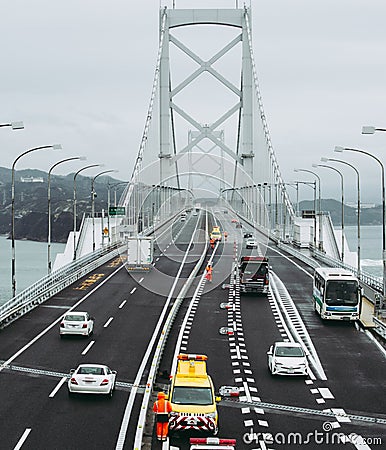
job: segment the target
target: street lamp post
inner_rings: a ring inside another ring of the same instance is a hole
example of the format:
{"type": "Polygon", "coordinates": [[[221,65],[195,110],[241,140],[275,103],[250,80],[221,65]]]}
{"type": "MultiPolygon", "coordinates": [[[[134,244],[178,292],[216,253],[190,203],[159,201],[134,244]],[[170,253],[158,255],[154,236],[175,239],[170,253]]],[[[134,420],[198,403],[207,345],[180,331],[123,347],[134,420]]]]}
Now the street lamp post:
{"type": "Polygon", "coordinates": [[[76,200],[76,178],[80,172],[93,167],[100,167],[103,165],[99,164],[94,164],[86,166],[85,166],[77,171],[74,175],[73,180],[73,260],[76,260],[76,218],[77,220],[76,205],[77,201],[76,200]]]}
{"type": "Polygon", "coordinates": [[[14,130],[20,129],[24,129],[24,125],[22,121],[18,122],[13,122],[0,124],[0,127],[10,127],[14,130]]]}
{"type": "Polygon", "coordinates": [[[11,199],[11,235],[12,257],[12,268],[11,272],[12,284],[12,297],[15,297],[16,293],[16,265],[15,242],[15,168],[16,164],[20,158],[27,154],[37,150],[46,149],[58,150],[62,148],[60,144],[55,144],[53,145],[41,146],[32,148],[20,154],[13,162],[11,172],[12,176],[11,199]]]}
{"type": "Polygon", "coordinates": [[[313,164],[313,167],[321,167],[326,168],[332,170],[337,173],[340,177],[341,181],[341,260],[343,264],[344,262],[344,181],[343,174],[337,169],[331,166],[322,164],[313,164]]]}
{"type": "Polygon", "coordinates": [[[107,170],[99,173],[92,178],[91,185],[91,191],[92,211],[92,250],[94,253],[95,249],[95,194],[94,187],[95,179],[100,176],[107,173],[117,172],[117,170],[107,170]]]}
{"type": "Polygon", "coordinates": [[[66,158],[57,162],[49,169],[48,176],[48,225],[47,246],[48,274],[50,274],[52,269],[51,258],[51,174],[54,168],[63,163],[68,161],[77,160],[84,160],[87,158],[79,156],[81,157],[76,157],[66,158]]]}
{"type": "Polygon", "coordinates": [[[386,130],[385,128],[379,128],[372,126],[363,126],[362,129],[362,134],[373,134],[377,131],[381,131],[385,132],[386,130]]]}
{"type": "Polygon", "coordinates": [[[345,161],[338,159],[330,158],[326,158],[322,157],[321,161],[325,162],[329,161],[344,164],[352,168],[356,172],[357,178],[357,276],[360,277],[361,267],[361,247],[360,238],[361,240],[360,221],[361,206],[360,195],[360,177],[359,172],[356,167],[349,163],[345,161]]]}
{"type": "MultiPolygon", "coordinates": [[[[111,185],[108,182],[108,189],[107,204],[107,208],[108,214],[107,212],[108,226],[109,231],[108,238],[108,243],[109,245],[111,241],[110,224],[110,214],[111,194],[111,189],[113,186],[114,190],[114,206],[116,206],[116,200],[117,186],[119,185],[126,184],[126,185],[130,182],[126,181],[122,181],[122,182],[115,183],[111,185]]],[[[115,229],[116,227],[116,221],[115,223],[115,229]]],[[[153,216],[154,218],[154,213],[153,216]]],[[[116,215],[115,218],[116,220],[116,215]]]]}
{"type": "MultiPolygon", "coordinates": [[[[305,169],[294,169],[295,172],[305,172],[310,173],[316,177],[318,181],[318,203],[319,225],[319,250],[323,252],[323,231],[322,222],[321,201],[321,180],[319,176],[319,175],[312,171],[305,169]]],[[[315,219],[314,242],[316,246],[316,216],[315,218],[315,219]]],[[[315,196],[316,194],[316,184],[315,186],[315,196]]]]}
{"type": "Polygon", "coordinates": [[[384,166],[382,162],[376,157],[370,153],[366,151],[359,149],[355,149],[346,147],[336,146],[335,148],[335,152],[352,151],[352,152],[361,153],[371,157],[378,162],[381,168],[382,194],[382,249],[383,271],[383,304],[385,304],[386,286],[386,248],[385,219],[385,175],[384,166]]]}

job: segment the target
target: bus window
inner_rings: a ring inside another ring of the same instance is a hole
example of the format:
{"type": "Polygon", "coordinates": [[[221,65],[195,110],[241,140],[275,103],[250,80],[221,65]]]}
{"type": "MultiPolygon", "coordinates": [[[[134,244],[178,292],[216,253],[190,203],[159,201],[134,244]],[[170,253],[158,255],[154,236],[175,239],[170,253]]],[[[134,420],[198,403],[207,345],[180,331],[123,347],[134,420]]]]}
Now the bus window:
{"type": "Polygon", "coordinates": [[[327,281],[326,295],[325,300],[327,305],[333,306],[336,305],[356,305],[358,302],[358,288],[357,283],[353,281],[351,282],[347,281],[343,282],[339,281],[327,281]]]}

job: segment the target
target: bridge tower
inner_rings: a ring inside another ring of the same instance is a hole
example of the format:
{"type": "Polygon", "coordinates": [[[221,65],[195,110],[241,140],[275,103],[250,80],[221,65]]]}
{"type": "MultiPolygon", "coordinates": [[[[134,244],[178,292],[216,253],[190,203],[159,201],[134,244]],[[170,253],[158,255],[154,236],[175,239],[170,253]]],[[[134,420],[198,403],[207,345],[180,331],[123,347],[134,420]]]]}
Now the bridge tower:
{"type": "Polygon", "coordinates": [[[121,200],[124,205],[130,204],[128,222],[135,230],[142,214],[140,210],[146,209],[148,218],[153,212],[155,204],[163,204],[160,216],[175,213],[176,208],[189,202],[186,197],[195,197],[195,189],[205,186],[212,196],[220,198],[255,225],[276,230],[288,227],[294,212],[283,182],[271,141],[262,102],[253,55],[250,8],[222,9],[168,9],[160,9],[159,47],[151,97],[144,132],[130,184],[121,200]],[[200,38],[201,30],[210,31],[215,36],[218,47],[213,50],[210,46],[212,39],[208,39],[203,57],[201,49],[196,49],[195,36],[200,38]],[[270,220],[266,220],[267,212],[262,213],[262,187],[270,193],[270,220]],[[184,63],[174,64],[176,54],[185,59],[184,63]],[[210,88],[203,86],[207,81],[210,88]]]}

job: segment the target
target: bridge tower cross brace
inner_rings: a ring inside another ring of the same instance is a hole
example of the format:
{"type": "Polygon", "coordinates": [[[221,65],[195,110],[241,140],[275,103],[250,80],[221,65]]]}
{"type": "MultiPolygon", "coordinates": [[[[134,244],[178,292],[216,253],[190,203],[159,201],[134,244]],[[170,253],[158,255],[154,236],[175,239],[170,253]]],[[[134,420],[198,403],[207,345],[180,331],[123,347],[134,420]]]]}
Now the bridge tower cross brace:
{"type": "Polygon", "coordinates": [[[213,10],[209,9],[197,10],[182,10],[176,9],[170,10],[166,9],[160,10],[160,25],[164,28],[159,30],[163,35],[159,72],[159,157],[160,184],[166,184],[177,174],[178,160],[194,147],[199,148],[198,143],[204,139],[209,139],[215,144],[214,148],[219,148],[235,161],[235,185],[240,183],[245,184],[240,177],[238,167],[250,179],[249,183],[253,184],[255,150],[254,145],[254,116],[257,112],[254,108],[254,95],[252,59],[248,38],[246,16],[248,9],[239,9],[213,10]],[[208,72],[224,86],[232,91],[237,97],[237,102],[217,120],[213,123],[205,126],[182,109],[174,100],[174,96],[204,72],[208,72]],[[240,34],[206,62],[173,35],[174,28],[198,24],[209,24],[234,27],[240,30],[240,34]],[[194,71],[182,82],[173,89],[171,85],[170,54],[170,43],[175,45],[198,64],[199,68],[194,71]],[[242,47],[241,52],[241,86],[237,87],[214,68],[213,64],[230,51],[240,42],[242,47]],[[184,147],[179,149],[173,148],[173,114],[177,114],[189,123],[199,133],[184,147]],[[231,148],[218,137],[218,130],[227,119],[237,112],[241,118],[238,140],[238,148],[231,148]]]}

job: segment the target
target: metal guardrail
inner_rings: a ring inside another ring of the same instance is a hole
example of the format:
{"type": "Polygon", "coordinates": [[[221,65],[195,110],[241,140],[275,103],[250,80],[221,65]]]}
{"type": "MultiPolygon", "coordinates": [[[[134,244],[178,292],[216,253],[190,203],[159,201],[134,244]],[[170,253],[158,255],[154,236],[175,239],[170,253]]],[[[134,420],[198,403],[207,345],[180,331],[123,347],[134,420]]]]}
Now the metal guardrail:
{"type": "MultiPolygon", "coordinates": [[[[187,292],[204,261],[207,253],[207,245],[204,245],[204,248],[200,258],[193,269],[177,296],[164,324],[153,358],[146,385],[145,394],[141,406],[140,416],[138,421],[133,450],[139,450],[143,444],[143,436],[146,418],[146,413],[149,407],[150,398],[156,377],[156,372],[158,369],[168,337],[172,329],[175,319],[184,300],[187,292]]],[[[208,230],[208,219],[206,215],[206,230],[208,230]]]]}
{"type": "MultiPolygon", "coordinates": [[[[316,249],[313,249],[313,257],[304,254],[287,244],[279,243],[278,246],[282,249],[289,253],[313,268],[319,267],[320,265],[317,260],[319,260],[331,267],[340,267],[349,270],[357,276],[357,271],[354,267],[344,264],[340,261],[330,257],[316,249]]],[[[366,297],[376,306],[376,297],[382,293],[383,286],[381,281],[370,275],[365,272],[361,272],[359,276],[360,283],[364,288],[366,297]]],[[[382,339],[386,340],[386,323],[373,316],[373,320],[376,326],[375,326],[374,330],[382,339]]]]}
{"type": "Polygon", "coordinates": [[[322,261],[326,264],[332,267],[339,267],[344,268],[350,271],[355,274],[362,283],[372,288],[382,294],[383,289],[383,285],[381,281],[375,277],[363,271],[359,275],[357,269],[334,258],[333,258],[318,250],[314,249],[313,252],[313,256],[317,259],[322,261]]]}
{"type": "Polygon", "coordinates": [[[120,244],[115,245],[98,250],[66,265],[39,280],[18,294],[0,307],[0,329],[5,327],[34,308],[50,298],[90,272],[103,264],[115,256],[118,256],[120,244]]]}
{"type": "Polygon", "coordinates": [[[375,324],[375,326],[374,331],[379,335],[385,340],[386,340],[386,324],[375,317],[373,317],[373,321],[375,324]]]}

